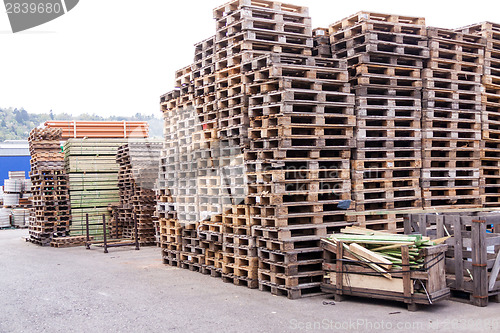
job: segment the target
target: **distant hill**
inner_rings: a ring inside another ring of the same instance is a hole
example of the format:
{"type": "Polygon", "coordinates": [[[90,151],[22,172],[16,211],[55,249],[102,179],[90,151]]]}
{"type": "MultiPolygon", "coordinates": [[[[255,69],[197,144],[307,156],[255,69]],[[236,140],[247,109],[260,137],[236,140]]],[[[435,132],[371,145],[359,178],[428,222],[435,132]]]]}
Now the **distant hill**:
{"type": "Polygon", "coordinates": [[[93,114],[83,114],[79,116],[73,116],[65,113],[59,114],[48,113],[38,114],[32,114],[23,109],[11,108],[0,108],[0,142],[7,140],[26,140],[31,130],[39,125],[51,120],[72,120],[95,121],[148,121],[150,128],[150,137],[162,138],[163,134],[163,121],[153,115],[148,116],[138,113],[132,117],[113,116],[107,117],[103,117],[93,114]]]}

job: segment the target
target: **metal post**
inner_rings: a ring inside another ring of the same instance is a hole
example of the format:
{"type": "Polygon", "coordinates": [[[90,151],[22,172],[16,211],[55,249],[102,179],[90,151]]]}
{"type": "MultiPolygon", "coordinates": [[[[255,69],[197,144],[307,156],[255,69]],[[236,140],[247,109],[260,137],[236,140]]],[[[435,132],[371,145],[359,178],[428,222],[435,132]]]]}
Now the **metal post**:
{"type": "Polygon", "coordinates": [[[103,215],[103,235],[104,249],[104,253],[108,253],[107,244],[107,240],[106,223],[106,217],[104,213],[103,215]]]}
{"type": "Polygon", "coordinates": [[[90,242],[89,225],[89,215],[87,212],[86,217],[86,249],[89,250],[90,250],[90,242]]]}
{"type": "Polygon", "coordinates": [[[135,242],[135,246],[136,246],[135,250],[139,250],[139,244],[138,229],[138,225],[136,213],[134,213],[134,226],[135,242]]]}

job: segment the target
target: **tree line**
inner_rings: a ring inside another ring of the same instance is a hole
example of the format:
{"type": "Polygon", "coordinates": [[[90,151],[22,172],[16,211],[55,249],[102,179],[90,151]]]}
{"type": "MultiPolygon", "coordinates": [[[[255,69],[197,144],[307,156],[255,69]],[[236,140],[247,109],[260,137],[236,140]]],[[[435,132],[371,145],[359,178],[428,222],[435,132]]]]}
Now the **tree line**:
{"type": "Polygon", "coordinates": [[[148,121],[150,129],[150,137],[161,138],[163,134],[162,130],[163,126],[163,121],[154,115],[146,115],[138,113],[131,117],[115,116],[104,117],[94,114],[85,114],[74,116],[67,113],[54,114],[52,110],[48,113],[29,113],[23,108],[19,109],[15,108],[0,108],[0,142],[7,140],[27,140],[30,132],[34,128],[39,126],[47,121],[56,120],[66,121],[70,120],[91,121],[148,121]]]}

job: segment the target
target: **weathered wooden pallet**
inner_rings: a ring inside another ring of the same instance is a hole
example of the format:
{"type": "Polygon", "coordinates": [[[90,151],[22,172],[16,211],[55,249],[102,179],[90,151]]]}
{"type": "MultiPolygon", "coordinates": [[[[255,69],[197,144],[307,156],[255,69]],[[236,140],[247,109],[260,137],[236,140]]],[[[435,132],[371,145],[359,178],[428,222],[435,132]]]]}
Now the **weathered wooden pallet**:
{"type": "Polygon", "coordinates": [[[293,300],[307,297],[311,297],[318,296],[325,293],[321,290],[320,283],[311,283],[300,285],[296,287],[287,287],[274,284],[264,281],[259,281],[259,290],[262,291],[269,292],[274,295],[279,296],[284,296],[288,298],[293,300]]]}

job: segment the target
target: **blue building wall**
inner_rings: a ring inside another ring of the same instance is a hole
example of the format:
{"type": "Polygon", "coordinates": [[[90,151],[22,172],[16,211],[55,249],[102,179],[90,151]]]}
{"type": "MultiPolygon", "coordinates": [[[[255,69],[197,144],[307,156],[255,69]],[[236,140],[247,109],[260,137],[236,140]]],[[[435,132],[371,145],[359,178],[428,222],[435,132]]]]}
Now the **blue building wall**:
{"type": "Polygon", "coordinates": [[[30,167],[30,156],[0,156],[0,186],[4,186],[4,180],[9,178],[8,173],[10,171],[26,171],[26,177],[30,176],[29,175],[30,167]]]}

